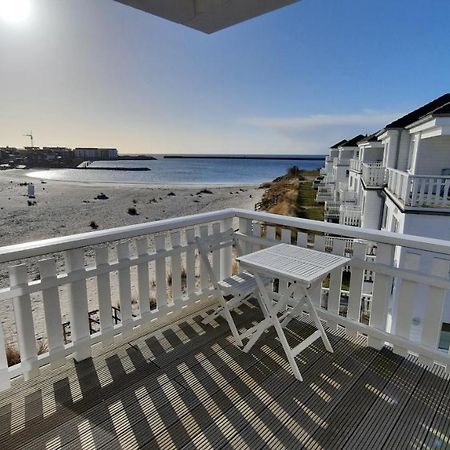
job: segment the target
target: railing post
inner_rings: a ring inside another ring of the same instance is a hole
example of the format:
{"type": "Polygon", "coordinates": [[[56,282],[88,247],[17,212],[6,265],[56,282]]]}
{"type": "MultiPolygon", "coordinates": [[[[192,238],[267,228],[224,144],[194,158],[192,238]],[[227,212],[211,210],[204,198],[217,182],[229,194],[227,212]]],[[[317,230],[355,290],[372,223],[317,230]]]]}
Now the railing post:
{"type": "MultiPolygon", "coordinates": [[[[220,279],[224,279],[232,275],[232,246],[223,248],[220,252],[221,258],[220,270],[221,269],[220,279]]],[[[220,224],[222,233],[231,230],[232,232],[233,221],[232,217],[224,220],[220,224]]]]}
{"type": "MultiPolygon", "coordinates": [[[[37,365],[37,354],[35,332],[32,313],[30,294],[25,294],[14,298],[13,302],[17,333],[22,369],[25,380],[35,377],[40,373],[37,365]]],[[[10,268],[10,284],[11,288],[23,287],[24,288],[28,287],[28,278],[26,265],[22,264],[10,268]]]]}
{"type": "MultiPolygon", "coordinates": [[[[247,236],[251,236],[252,234],[252,223],[251,219],[239,218],[239,229],[241,233],[247,236]]],[[[252,249],[251,243],[247,242],[242,242],[241,245],[242,250],[244,255],[249,253],[253,250],[252,249]]]]}
{"type": "MultiPolygon", "coordinates": [[[[65,355],[64,340],[61,323],[61,313],[58,287],[51,288],[42,290],[45,321],[47,333],[49,354],[52,361],[52,367],[58,367],[64,365],[65,361],[65,355]]],[[[51,258],[39,261],[39,269],[42,282],[55,282],[57,278],[56,261],[51,258]]]]}
{"type": "Polygon", "coordinates": [[[74,350],[73,356],[76,361],[81,361],[91,356],[90,337],[88,314],[88,307],[86,283],[85,277],[84,256],[82,249],[75,249],[65,252],[65,260],[66,270],[69,276],[74,275],[81,275],[81,280],[70,283],[69,288],[69,311],[71,331],[71,337],[74,350]]]}

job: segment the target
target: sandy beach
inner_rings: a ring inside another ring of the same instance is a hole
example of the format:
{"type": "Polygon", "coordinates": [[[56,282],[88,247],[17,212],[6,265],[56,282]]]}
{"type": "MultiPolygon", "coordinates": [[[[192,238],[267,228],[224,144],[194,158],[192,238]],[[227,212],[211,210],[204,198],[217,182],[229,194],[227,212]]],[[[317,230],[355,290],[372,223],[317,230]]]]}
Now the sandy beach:
{"type": "Polygon", "coordinates": [[[93,220],[100,229],[104,229],[153,221],[236,206],[243,208],[253,209],[256,202],[260,200],[263,191],[256,186],[191,186],[157,187],[141,184],[136,185],[104,183],[79,183],[56,181],[44,181],[26,176],[26,172],[22,170],[0,171],[0,246],[90,231],[90,224],[93,220]],[[36,204],[28,206],[27,187],[19,184],[31,182],[35,185],[36,204]],[[136,208],[137,215],[128,215],[128,208],[136,208]],[[102,200],[96,199],[102,192],[109,198],[102,200]],[[203,189],[207,189],[213,193],[198,193],[203,189]]]}
{"type": "MultiPolygon", "coordinates": [[[[91,222],[95,222],[99,230],[117,227],[233,207],[253,209],[255,204],[260,201],[263,191],[256,186],[195,186],[157,187],[143,184],[135,185],[104,183],[80,183],[56,181],[44,181],[26,176],[26,172],[22,170],[0,171],[0,246],[91,231],[91,222]],[[32,182],[35,187],[35,200],[29,200],[27,196],[27,186],[23,184],[32,182]],[[128,208],[136,208],[137,215],[128,214],[128,208]],[[102,192],[107,199],[97,199],[102,192]],[[206,189],[212,193],[199,192],[206,189]]],[[[0,320],[3,326],[5,337],[9,342],[15,342],[15,325],[12,304],[4,301],[0,306],[0,320]]],[[[45,339],[45,325],[41,295],[32,295],[32,302],[36,336],[45,339]]],[[[95,282],[88,282],[89,309],[93,310],[97,307],[95,282]]],[[[62,321],[68,320],[65,287],[60,290],[62,321]]],[[[0,287],[5,287],[8,281],[5,267],[0,267],[0,287]]],[[[36,267],[30,269],[30,276],[33,280],[37,275],[36,267]]],[[[117,293],[115,287],[116,283],[112,280],[113,296],[117,293]]],[[[29,260],[32,267],[37,260],[29,260]]]]}

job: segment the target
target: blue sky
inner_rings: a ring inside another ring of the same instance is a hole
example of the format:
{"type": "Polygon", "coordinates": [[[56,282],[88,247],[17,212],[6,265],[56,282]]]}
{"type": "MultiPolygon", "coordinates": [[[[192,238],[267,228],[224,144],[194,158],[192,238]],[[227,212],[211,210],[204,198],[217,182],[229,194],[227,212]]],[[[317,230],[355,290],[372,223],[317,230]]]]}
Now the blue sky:
{"type": "Polygon", "coordinates": [[[36,145],[89,146],[114,146],[124,153],[323,153],[336,141],[354,134],[374,131],[396,117],[450,90],[450,66],[449,35],[450,0],[306,0],[211,35],[207,35],[141,12],[110,0],[32,0],[32,13],[27,21],[16,25],[0,20],[0,145],[27,145],[24,133],[33,129],[36,145]]]}

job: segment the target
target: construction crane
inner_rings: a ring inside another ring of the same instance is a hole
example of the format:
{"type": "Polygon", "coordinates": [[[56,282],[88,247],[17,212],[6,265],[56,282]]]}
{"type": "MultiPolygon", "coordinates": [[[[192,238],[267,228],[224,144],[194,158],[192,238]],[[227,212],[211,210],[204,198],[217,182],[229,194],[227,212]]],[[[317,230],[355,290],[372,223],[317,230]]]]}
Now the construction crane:
{"type": "Polygon", "coordinates": [[[24,134],[25,137],[29,137],[31,141],[31,147],[34,147],[33,136],[32,132],[31,130],[29,134],[24,134]]]}

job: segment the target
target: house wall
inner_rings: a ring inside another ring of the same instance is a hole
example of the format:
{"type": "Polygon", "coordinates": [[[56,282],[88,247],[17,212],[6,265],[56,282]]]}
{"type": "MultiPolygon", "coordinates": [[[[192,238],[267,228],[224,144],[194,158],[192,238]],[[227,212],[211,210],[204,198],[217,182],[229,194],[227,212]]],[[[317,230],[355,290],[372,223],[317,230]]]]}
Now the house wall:
{"type": "Polygon", "coordinates": [[[381,217],[383,213],[384,198],[382,196],[380,190],[368,190],[362,189],[361,196],[362,213],[361,216],[361,227],[365,228],[378,229],[380,228],[381,221],[381,217]]]}
{"type": "Polygon", "coordinates": [[[450,136],[441,136],[425,139],[420,139],[416,157],[411,169],[414,174],[423,175],[441,175],[443,169],[450,168],[450,136]]]}
{"type": "Polygon", "coordinates": [[[373,162],[382,161],[383,159],[384,147],[382,146],[378,146],[380,147],[367,147],[361,148],[360,156],[360,160],[364,162],[373,162]]]}

